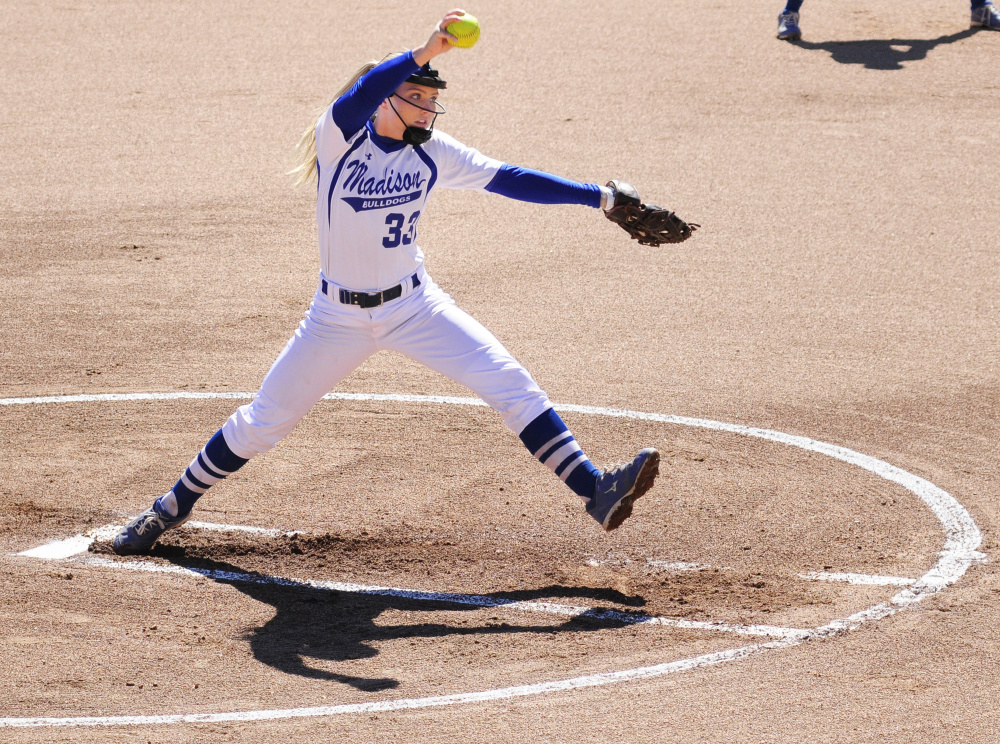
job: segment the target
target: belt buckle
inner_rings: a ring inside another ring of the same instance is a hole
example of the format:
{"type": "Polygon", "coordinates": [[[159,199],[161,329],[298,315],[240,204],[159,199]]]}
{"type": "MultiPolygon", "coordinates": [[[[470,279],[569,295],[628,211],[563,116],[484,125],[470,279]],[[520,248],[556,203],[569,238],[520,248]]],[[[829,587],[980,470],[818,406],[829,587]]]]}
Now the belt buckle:
{"type": "Polygon", "coordinates": [[[382,304],[382,292],[378,292],[374,293],[356,293],[357,303],[361,308],[366,309],[379,306],[382,304]]]}

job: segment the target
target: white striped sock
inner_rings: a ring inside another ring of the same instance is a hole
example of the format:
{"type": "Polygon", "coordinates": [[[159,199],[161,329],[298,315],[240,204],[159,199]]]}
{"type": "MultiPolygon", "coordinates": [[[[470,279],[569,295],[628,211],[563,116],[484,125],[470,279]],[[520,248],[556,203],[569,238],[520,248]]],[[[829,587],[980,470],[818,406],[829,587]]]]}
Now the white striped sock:
{"type": "Polygon", "coordinates": [[[535,454],[536,458],[556,474],[565,482],[569,475],[581,461],[587,459],[570,431],[564,431],[544,444],[535,454]]]}

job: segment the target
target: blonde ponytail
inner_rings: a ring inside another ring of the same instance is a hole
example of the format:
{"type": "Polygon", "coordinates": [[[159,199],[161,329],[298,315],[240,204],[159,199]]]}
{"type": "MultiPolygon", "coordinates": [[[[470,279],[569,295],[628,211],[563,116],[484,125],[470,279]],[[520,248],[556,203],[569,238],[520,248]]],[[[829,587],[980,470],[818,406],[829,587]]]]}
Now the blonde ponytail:
{"type": "Polygon", "coordinates": [[[401,53],[391,53],[379,61],[372,60],[362,65],[334,96],[327,105],[315,113],[312,125],[304,131],[296,147],[296,153],[294,161],[295,167],[287,173],[295,177],[295,186],[316,182],[318,171],[315,131],[320,119],[324,116],[332,103],[349,91],[354,84],[362,77],[383,61],[399,55],[401,53]]]}

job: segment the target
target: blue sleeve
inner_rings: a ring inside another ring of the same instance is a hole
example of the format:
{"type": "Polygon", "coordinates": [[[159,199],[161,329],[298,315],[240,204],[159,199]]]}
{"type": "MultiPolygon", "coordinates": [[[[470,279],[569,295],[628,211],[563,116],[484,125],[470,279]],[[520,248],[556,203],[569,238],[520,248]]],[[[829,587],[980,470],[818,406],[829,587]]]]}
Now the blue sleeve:
{"type": "Polygon", "coordinates": [[[347,140],[361,129],[374,113],[381,102],[390,96],[408,77],[419,69],[413,58],[412,50],[379,64],[356,82],[349,91],[335,101],[331,111],[332,118],[347,140]]]}
{"type": "Polygon", "coordinates": [[[485,188],[488,191],[518,200],[543,204],[578,204],[598,208],[601,203],[601,191],[598,185],[580,183],[540,171],[504,164],[485,188]]]}

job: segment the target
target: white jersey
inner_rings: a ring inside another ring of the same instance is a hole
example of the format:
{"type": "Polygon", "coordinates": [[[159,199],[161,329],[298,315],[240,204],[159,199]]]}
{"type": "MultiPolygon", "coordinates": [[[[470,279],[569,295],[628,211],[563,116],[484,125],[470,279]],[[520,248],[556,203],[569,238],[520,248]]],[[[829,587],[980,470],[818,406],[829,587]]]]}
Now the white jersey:
{"type": "Polygon", "coordinates": [[[414,146],[380,137],[374,133],[370,122],[347,141],[328,111],[316,126],[317,163],[319,170],[317,202],[317,220],[322,272],[325,278],[336,284],[353,290],[370,292],[392,287],[417,271],[423,263],[423,254],[417,242],[417,225],[433,188],[483,189],[489,184],[503,164],[437,130],[426,144],[414,146]]]}

